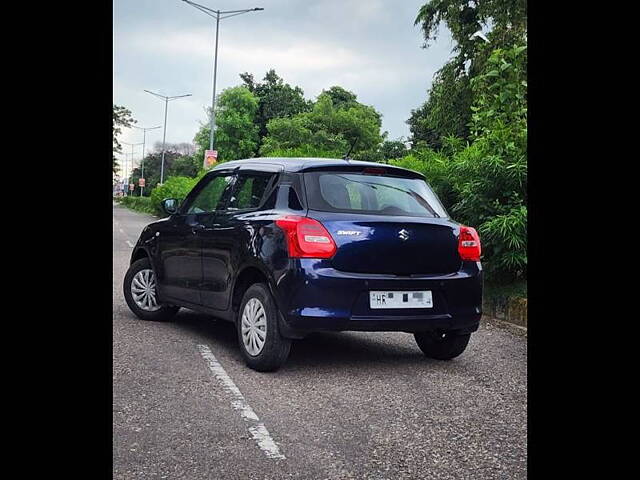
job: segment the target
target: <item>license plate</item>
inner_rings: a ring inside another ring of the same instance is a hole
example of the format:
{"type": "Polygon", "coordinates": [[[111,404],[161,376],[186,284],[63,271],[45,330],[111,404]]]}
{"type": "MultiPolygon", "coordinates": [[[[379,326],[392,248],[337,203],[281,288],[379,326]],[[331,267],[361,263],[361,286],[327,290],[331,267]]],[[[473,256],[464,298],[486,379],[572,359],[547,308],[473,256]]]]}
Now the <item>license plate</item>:
{"type": "Polygon", "coordinates": [[[388,309],[411,308],[433,308],[432,291],[370,291],[370,308],[375,309],[388,309]]]}

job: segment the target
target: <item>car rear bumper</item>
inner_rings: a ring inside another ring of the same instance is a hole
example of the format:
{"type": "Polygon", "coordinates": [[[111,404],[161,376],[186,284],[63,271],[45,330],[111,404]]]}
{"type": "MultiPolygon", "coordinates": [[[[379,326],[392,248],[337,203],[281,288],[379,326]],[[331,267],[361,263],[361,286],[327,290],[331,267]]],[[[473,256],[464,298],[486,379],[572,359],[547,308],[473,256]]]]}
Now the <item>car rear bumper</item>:
{"type": "Polygon", "coordinates": [[[482,312],[482,269],[479,262],[464,262],[460,271],[446,275],[404,276],[347,273],[330,268],[325,261],[314,259],[291,260],[294,264],[286,278],[282,278],[275,298],[282,313],[283,333],[288,336],[297,337],[310,332],[330,330],[381,331],[398,331],[413,332],[435,330],[456,330],[462,332],[471,332],[477,330],[482,312]],[[369,305],[369,294],[371,290],[407,291],[432,290],[433,307],[426,309],[371,309],[369,305]]]}

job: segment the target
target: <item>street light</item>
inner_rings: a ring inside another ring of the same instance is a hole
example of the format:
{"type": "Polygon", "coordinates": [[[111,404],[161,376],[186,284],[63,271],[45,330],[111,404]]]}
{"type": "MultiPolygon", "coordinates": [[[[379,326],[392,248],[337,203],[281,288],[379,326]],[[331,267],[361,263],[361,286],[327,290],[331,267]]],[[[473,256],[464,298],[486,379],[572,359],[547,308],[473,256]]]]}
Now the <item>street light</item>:
{"type": "MultiPolygon", "coordinates": [[[[121,143],[132,146],[131,147],[131,173],[133,169],[133,163],[134,147],[138,145],[142,145],[142,143],[137,143],[135,144],[122,141],[121,143]]],[[[129,182],[129,176],[127,176],[127,185],[129,182]]]]}
{"type": "Polygon", "coordinates": [[[209,149],[213,150],[214,141],[215,119],[216,84],[217,72],[218,42],[219,23],[221,19],[223,19],[253,11],[261,11],[265,8],[254,8],[250,9],[226,11],[214,10],[189,0],[181,0],[195,8],[216,19],[216,36],[215,45],[214,66],[213,87],[212,104],[211,123],[210,142],[209,149]]]}
{"type": "Polygon", "coordinates": [[[165,100],[165,111],[164,124],[163,145],[162,150],[161,171],[161,175],[160,184],[163,184],[163,177],[164,163],[165,151],[166,129],[167,119],[168,101],[180,98],[191,96],[193,94],[189,94],[169,97],[158,94],[145,89],[144,91],[165,100]]]}
{"type": "Polygon", "coordinates": [[[125,194],[127,197],[126,193],[128,192],[128,187],[126,191],[124,188],[125,181],[128,186],[128,179],[126,176],[127,172],[127,157],[128,153],[124,152],[125,153],[121,153],[121,155],[124,155],[124,166],[122,170],[122,178],[120,178],[120,182],[122,182],[123,187],[123,191],[125,194]]]}
{"type": "MultiPolygon", "coordinates": [[[[151,127],[144,128],[144,127],[133,126],[133,128],[139,129],[143,131],[143,149],[142,153],[141,170],[141,177],[144,178],[144,162],[145,152],[146,132],[147,130],[151,130],[159,128],[161,128],[161,126],[151,127]]],[[[140,186],[141,190],[140,196],[142,197],[144,188],[144,186],[140,186]]]]}

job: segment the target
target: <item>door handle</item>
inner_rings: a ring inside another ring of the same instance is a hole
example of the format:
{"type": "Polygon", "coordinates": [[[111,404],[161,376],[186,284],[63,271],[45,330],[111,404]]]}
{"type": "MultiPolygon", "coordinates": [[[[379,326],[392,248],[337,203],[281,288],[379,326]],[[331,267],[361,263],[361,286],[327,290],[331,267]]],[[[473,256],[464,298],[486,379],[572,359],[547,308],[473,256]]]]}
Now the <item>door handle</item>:
{"type": "Polygon", "coordinates": [[[201,224],[196,224],[191,226],[191,230],[193,234],[196,234],[197,232],[205,229],[205,226],[201,224]]]}

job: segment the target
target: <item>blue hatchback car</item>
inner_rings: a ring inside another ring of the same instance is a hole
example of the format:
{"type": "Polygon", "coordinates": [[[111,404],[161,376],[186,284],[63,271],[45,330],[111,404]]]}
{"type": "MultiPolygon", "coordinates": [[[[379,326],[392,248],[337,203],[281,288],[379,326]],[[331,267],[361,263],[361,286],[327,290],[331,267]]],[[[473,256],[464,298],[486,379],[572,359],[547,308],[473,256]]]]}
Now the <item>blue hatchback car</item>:
{"type": "Polygon", "coordinates": [[[446,361],[464,352],[472,332],[478,329],[482,306],[481,244],[476,230],[453,221],[420,173],[384,164],[336,159],[306,158],[256,158],[222,163],[206,174],[185,199],[164,199],[163,207],[169,216],[144,228],[133,251],[130,266],[124,280],[124,294],[129,307],[142,320],[168,320],[182,307],[209,314],[236,323],[240,349],[248,366],[259,371],[273,371],[282,365],[288,356],[292,340],[316,331],[398,331],[412,333],[425,356],[446,361]]]}

